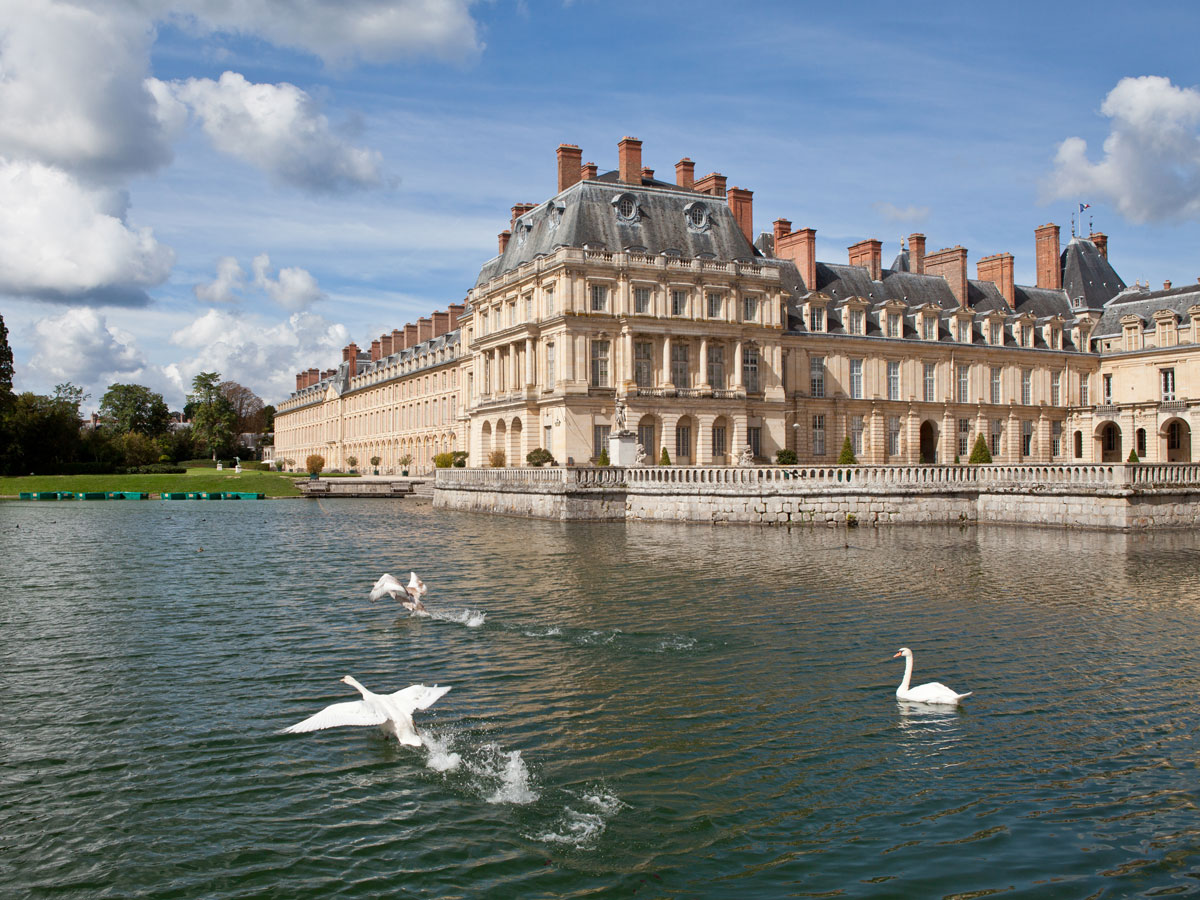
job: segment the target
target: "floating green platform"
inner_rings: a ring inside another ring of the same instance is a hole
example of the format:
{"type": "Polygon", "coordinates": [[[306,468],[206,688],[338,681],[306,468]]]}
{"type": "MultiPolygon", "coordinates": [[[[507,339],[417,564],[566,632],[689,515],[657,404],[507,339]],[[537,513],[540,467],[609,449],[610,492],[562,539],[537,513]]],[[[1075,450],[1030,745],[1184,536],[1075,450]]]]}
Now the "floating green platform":
{"type": "Polygon", "coordinates": [[[164,492],[160,494],[161,500],[184,500],[189,499],[189,495],[185,492],[164,492]]]}

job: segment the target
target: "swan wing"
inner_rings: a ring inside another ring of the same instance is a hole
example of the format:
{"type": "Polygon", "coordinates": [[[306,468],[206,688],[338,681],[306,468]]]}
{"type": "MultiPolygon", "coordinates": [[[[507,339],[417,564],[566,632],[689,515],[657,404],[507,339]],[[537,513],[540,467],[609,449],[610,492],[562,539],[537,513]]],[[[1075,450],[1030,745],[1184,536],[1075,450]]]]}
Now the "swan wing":
{"type": "Polygon", "coordinates": [[[957,703],[959,699],[968,696],[973,692],[959,694],[945,685],[938,682],[930,682],[910,689],[902,695],[902,699],[915,702],[932,703],[957,703]]]}
{"type": "Polygon", "coordinates": [[[417,576],[415,572],[410,572],[410,580],[405,589],[409,595],[415,599],[419,600],[427,591],[426,587],[423,581],[417,576]]]}
{"type": "Polygon", "coordinates": [[[438,686],[412,685],[390,695],[390,699],[400,708],[409,712],[420,709],[426,709],[451,690],[451,686],[438,686]]]}
{"type": "Polygon", "coordinates": [[[380,725],[387,721],[387,716],[361,700],[333,704],[304,720],[283,730],[286,733],[302,733],[342,726],[365,726],[380,725]]]}
{"type": "Polygon", "coordinates": [[[389,573],[385,573],[374,585],[369,598],[373,601],[380,599],[385,595],[390,595],[394,599],[397,593],[404,591],[404,587],[401,582],[389,573]]]}

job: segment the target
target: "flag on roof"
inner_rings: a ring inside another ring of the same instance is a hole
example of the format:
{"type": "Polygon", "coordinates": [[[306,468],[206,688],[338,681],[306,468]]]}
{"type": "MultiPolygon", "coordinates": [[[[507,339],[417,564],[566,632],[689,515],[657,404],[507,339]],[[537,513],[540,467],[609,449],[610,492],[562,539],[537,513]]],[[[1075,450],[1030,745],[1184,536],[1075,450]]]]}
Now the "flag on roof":
{"type": "Polygon", "coordinates": [[[1090,208],[1090,204],[1082,203],[1078,206],[1080,215],[1086,209],[1090,208]]]}

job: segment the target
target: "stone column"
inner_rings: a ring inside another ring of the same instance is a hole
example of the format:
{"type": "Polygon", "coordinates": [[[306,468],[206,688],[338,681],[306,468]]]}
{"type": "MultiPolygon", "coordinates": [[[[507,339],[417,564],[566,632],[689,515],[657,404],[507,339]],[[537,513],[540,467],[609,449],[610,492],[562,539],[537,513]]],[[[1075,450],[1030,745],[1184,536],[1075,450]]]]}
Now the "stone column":
{"type": "Polygon", "coordinates": [[[536,382],[536,368],[532,338],[525,338],[524,359],[524,382],[526,387],[530,388],[534,386],[536,382]]]}
{"type": "Polygon", "coordinates": [[[711,390],[712,386],[708,382],[708,339],[703,337],[700,339],[699,369],[697,383],[697,387],[703,390],[711,390]]]}
{"type": "Polygon", "coordinates": [[[666,334],[663,339],[662,383],[664,387],[672,387],[671,360],[671,337],[666,334]]]}
{"type": "Polygon", "coordinates": [[[735,344],[733,366],[734,370],[733,375],[733,386],[735,390],[740,390],[744,389],[743,378],[743,342],[739,339],[735,344]]]}

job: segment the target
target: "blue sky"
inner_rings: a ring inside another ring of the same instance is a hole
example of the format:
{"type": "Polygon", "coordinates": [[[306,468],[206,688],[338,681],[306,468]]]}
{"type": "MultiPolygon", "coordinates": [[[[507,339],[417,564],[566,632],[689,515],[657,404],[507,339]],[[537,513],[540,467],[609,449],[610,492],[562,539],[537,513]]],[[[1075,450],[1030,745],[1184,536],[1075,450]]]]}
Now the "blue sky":
{"type": "Polygon", "coordinates": [[[234,6],[210,0],[65,3],[0,0],[0,306],[16,356],[16,388],[43,391],[69,379],[99,398],[110,382],[148,383],[178,408],[194,373],[216,370],[278,403],[301,368],[331,366],[351,338],[360,344],[465,296],[517,202],[542,200],[554,191],[556,145],[575,142],[602,171],[615,167],[617,141],[627,133],[644,141],[644,162],[669,181],[680,156],[754,191],[755,229],[768,231],[777,216],[817,230],[819,258],[841,262],[854,241],[878,237],[889,262],[905,234],[923,231],[930,250],[961,244],[976,258],[1005,250],[1015,254],[1017,282],[1033,282],[1033,229],[1049,220],[1061,224],[1065,241],[1077,202],[1110,238],[1110,258],[1126,281],[1188,283],[1200,273],[1192,258],[1200,212],[1200,99],[1191,46],[1200,16],[1183,4],[900,4],[535,2],[292,0],[234,6]]]}

